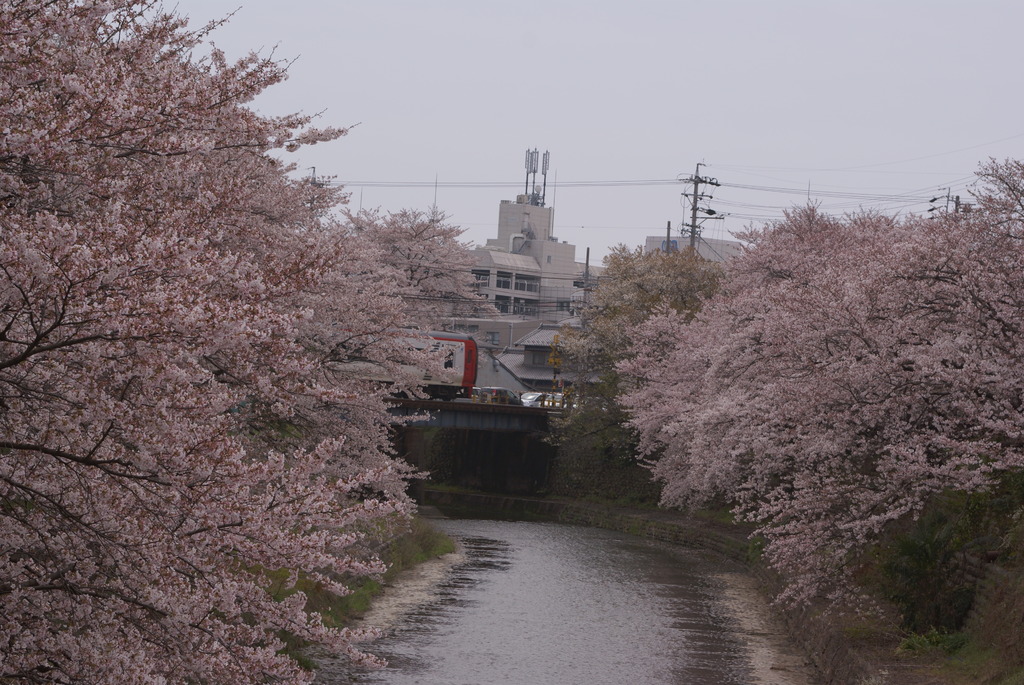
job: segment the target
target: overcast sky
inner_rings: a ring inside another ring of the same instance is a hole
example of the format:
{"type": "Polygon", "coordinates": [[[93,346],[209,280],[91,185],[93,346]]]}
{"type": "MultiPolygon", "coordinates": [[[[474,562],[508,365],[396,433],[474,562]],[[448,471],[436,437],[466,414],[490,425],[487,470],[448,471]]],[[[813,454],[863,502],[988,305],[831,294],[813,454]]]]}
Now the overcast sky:
{"type": "Polygon", "coordinates": [[[324,125],[355,126],[346,138],[300,152],[298,165],[346,183],[354,206],[425,209],[436,202],[475,244],[495,235],[499,202],[525,191],[525,150],[551,151],[546,200],[554,209],[555,235],[576,245],[580,262],[588,246],[595,263],[615,244],[640,245],[646,235],[663,235],[669,220],[675,234],[689,218],[689,206],[681,196],[696,168],[721,184],[702,205],[728,216],[702,224],[706,237],[723,237],[812,199],[836,214],[866,206],[891,212],[924,212],[935,195],[966,195],[981,160],[1024,157],[1024,96],[1020,34],[1024,21],[1024,1],[976,0],[970,3],[938,0],[630,0],[523,0],[514,3],[485,0],[181,0],[176,7],[196,25],[237,10],[228,25],[215,31],[214,42],[232,58],[254,49],[294,60],[289,81],[273,88],[254,104],[262,113],[321,112],[324,125]]]}

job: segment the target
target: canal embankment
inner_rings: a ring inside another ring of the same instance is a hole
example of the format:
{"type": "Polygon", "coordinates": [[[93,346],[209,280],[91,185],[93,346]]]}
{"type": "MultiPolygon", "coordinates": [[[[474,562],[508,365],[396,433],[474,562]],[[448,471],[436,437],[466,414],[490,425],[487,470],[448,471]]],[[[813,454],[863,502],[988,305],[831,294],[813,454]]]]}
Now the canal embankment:
{"type": "MultiPolygon", "coordinates": [[[[751,539],[752,528],[664,510],[631,508],[588,502],[542,498],[514,497],[484,493],[462,492],[425,487],[419,493],[420,502],[452,515],[465,516],[481,515],[512,518],[546,520],[603,528],[676,545],[703,550],[731,563],[742,564],[756,582],[766,606],[782,587],[782,579],[758,560],[757,543],[751,539]]],[[[772,605],[772,610],[784,626],[792,641],[800,648],[817,671],[825,685],[952,685],[937,674],[928,660],[896,654],[900,636],[897,630],[867,618],[852,607],[847,610],[815,606],[789,607],[772,605]]]]}

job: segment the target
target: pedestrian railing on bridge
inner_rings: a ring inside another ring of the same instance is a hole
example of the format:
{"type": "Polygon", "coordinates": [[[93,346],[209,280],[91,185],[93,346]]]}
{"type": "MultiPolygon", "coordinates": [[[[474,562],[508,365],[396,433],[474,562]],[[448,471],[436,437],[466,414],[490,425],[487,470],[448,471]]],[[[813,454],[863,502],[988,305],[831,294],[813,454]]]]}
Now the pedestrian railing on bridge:
{"type": "Polygon", "coordinates": [[[552,408],[540,407],[525,407],[517,405],[466,401],[444,401],[389,398],[389,413],[397,417],[411,417],[405,425],[461,428],[483,430],[528,431],[548,431],[549,416],[556,413],[552,408]]]}

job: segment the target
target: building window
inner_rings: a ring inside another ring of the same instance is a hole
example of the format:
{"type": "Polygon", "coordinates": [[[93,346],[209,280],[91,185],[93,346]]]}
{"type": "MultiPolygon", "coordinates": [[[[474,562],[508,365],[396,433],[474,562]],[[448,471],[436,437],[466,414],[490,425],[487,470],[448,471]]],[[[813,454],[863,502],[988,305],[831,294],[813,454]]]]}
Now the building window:
{"type": "Polygon", "coordinates": [[[552,262],[552,257],[551,255],[547,255],[546,258],[546,262],[547,264],[551,264],[552,262]]]}
{"type": "Polygon", "coordinates": [[[487,331],[485,334],[485,338],[484,342],[489,345],[496,346],[500,345],[500,333],[496,331],[487,331]]]}
{"type": "Polygon", "coordinates": [[[556,306],[557,311],[569,311],[570,307],[570,300],[558,300],[556,306]]]}
{"type": "Polygon", "coordinates": [[[478,284],[485,285],[489,282],[490,275],[490,271],[480,270],[473,270],[473,276],[475,280],[478,284]]]}
{"type": "Polygon", "coordinates": [[[512,313],[515,314],[527,316],[536,316],[538,313],[538,307],[536,301],[514,298],[512,306],[512,313]]]}
{"type": "Polygon", "coordinates": [[[494,298],[494,305],[499,312],[506,314],[511,313],[511,298],[507,296],[496,295],[494,298]]]}
{"type": "Polygon", "coordinates": [[[495,287],[501,289],[512,289],[512,274],[505,272],[497,272],[496,283],[495,287]]]}
{"type": "Polygon", "coordinates": [[[532,277],[517,275],[515,281],[514,289],[518,291],[531,292],[539,292],[539,280],[532,277]]]}
{"type": "Polygon", "coordinates": [[[544,351],[531,350],[527,352],[527,363],[534,366],[549,366],[549,360],[550,352],[544,351]]]}

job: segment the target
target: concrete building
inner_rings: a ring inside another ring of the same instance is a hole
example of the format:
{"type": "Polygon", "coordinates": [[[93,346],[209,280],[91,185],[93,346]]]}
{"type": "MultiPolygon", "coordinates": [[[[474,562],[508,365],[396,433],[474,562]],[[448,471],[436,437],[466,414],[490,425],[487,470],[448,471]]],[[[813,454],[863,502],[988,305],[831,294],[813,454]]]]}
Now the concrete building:
{"type": "Polygon", "coordinates": [[[588,275],[594,283],[601,269],[576,260],[576,246],[557,239],[553,234],[553,209],[543,205],[544,199],[540,192],[519,195],[515,201],[502,201],[499,208],[497,237],[486,241],[485,246],[476,249],[473,271],[478,290],[498,311],[499,317],[492,319],[459,319],[453,323],[458,330],[472,334],[483,348],[505,349],[543,323],[555,323],[569,319],[574,315],[575,305],[583,300],[588,275]]]}
{"type": "MultiPolygon", "coordinates": [[[[698,236],[695,243],[696,252],[707,261],[722,262],[729,258],[739,255],[743,248],[742,242],[698,236]]],[[[661,250],[666,251],[666,235],[660,236],[648,236],[645,241],[644,248],[645,253],[661,250]]],[[[681,236],[672,238],[670,249],[675,251],[689,246],[689,236],[681,236]]]]}
{"type": "MultiPolygon", "coordinates": [[[[535,185],[539,158],[536,150],[526,151],[527,180],[524,192],[513,200],[503,200],[499,205],[497,235],[475,250],[473,272],[477,289],[497,310],[497,316],[490,318],[464,318],[451,320],[452,329],[471,334],[479,346],[478,386],[508,387],[518,391],[530,389],[549,391],[566,383],[551,363],[551,353],[559,330],[566,325],[578,325],[579,306],[585,299],[588,289],[595,287],[604,268],[576,260],[576,246],[557,239],[553,230],[554,209],[545,205],[545,188],[535,185]],[[533,191],[529,190],[533,173],[533,191]]],[[[722,261],[740,251],[742,244],[732,241],[700,238],[697,246],[698,254],[711,261],[722,261]]],[[[646,238],[645,251],[665,249],[665,236],[646,238]]],[[[682,239],[673,240],[672,250],[684,247],[682,239]]],[[[545,152],[543,170],[546,178],[547,156],[545,152]]]]}
{"type": "Polygon", "coordinates": [[[543,321],[557,321],[570,315],[573,293],[582,290],[586,264],[576,263],[576,247],[553,236],[553,209],[535,204],[538,196],[521,194],[515,202],[503,201],[499,207],[498,237],[487,240],[485,247],[476,249],[477,260],[473,271],[481,291],[502,314],[518,315],[543,321]]]}

